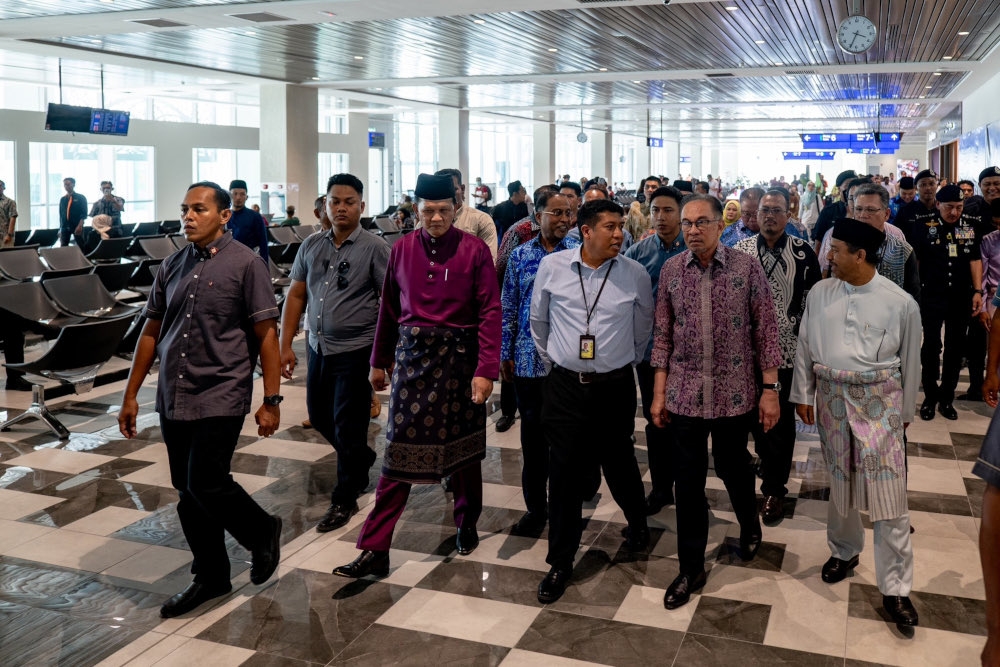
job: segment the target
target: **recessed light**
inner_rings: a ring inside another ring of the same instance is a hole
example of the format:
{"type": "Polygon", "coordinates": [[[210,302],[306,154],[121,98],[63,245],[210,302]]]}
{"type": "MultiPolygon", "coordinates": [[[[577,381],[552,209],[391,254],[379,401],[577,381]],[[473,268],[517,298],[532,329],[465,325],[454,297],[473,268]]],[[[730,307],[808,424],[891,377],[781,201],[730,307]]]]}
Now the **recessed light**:
{"type": "Polygon", "coordinates": [[[959,30],[958,35],[962,36],[966,36],[970,34],[969,31],[960,31],[959,30]]]}
{"type": "Polygon", "coordinates": [[[354,59],[357,60],[362,60],[365,58],[362,56],[354,56],[354,59]]]}
{"type": "Polygon", "coordinates": [[[923,95],[919,96],[919,99],[925,99],[926,97],[926,95],[923,95]]]}
{"type": "Polygon", "coordinates": [[[926,85],[925,88],[927,89],[931,89],[932,87],[932,85],[926,85]]]}
{"type": "Polygon", "coordinates": [[[639,80],[633,80],[632,82],[636,84],[640,84],[642,82],[639,80]]]}
{"type": "Polygon", "coordinates": [[[755,44],[764,44],[765,42],[765,40],[755,40],[755,44]]]}
{"type": "Polygon", "coordinates": [[[600,68],[599,67],[599,71],[604,72],[608,71],[608,68],[604,67],[600,68]]]}
{"type": "Polygon", "coordinates": [[[933,75],[936,76],[942,76],[942,73],[940,72],[934,72],[933,75]]]}
{"type": "Polygon", "coordinates": [[[113,0],[100,0],[100,2],[107,4],[111,4],[115,1],[113,0]]]}
{"type": "Polygon", "coordinates": [[[950,56],[945,56],[944,55],[943,60],[950,60],[954,57],[950,56]]]}
{"type": "Polygon", "coordinates": [[[734,6],[727,6],[724,8],[728,11],[738,11],[738,7],[734,6]]]}
{"type": "Polygon", "coordinates": [[[320,80],[320,77],[315,76],[311,77],[312,80],[316,80],[316,81],[320,80]]]}
{"type": "Polygon", "coordinates": [[[247,36],[256,36],[257,33],[254,31],[245,31],[244,35],[245,34],[247,36]]]}
{"type": "Polygon", "coordinates": [[[558,49],[556,48],[549,48],[548,51],[553,53],[558,51],[558,49]]]}
{"type": "Polygon", "coordinates": [[[377,91],[382,91],[383,89],[384,88],[378,87],[374,89],[377,91]]]}
{"type": "Polygon", "coordinates": [[[783,66],[783,63],[781,62],[775,62],[774,65],[775,66],[779,67],[783,66]]]}

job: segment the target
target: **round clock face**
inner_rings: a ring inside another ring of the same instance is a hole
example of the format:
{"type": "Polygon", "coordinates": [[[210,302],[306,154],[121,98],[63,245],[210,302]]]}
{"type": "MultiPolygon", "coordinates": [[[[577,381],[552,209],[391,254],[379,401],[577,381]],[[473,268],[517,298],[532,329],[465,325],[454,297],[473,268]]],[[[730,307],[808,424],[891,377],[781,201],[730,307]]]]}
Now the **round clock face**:
{"type": "Polygon", "coordinates": [[[837,40],[842,49],[850,53],[857,54],[862,53],[871,48],[875,41],[877,33],[877,28],[871,20],[861,15],[855,15],[847,18],[840,25],[837,32],[837,40]]]}
{"type": "Polygon", "coordinates": [[[581,131],[577,136],[577,141],[581,143],[586,143],[588,140],[588,136],[585,132],[581,131]]]}

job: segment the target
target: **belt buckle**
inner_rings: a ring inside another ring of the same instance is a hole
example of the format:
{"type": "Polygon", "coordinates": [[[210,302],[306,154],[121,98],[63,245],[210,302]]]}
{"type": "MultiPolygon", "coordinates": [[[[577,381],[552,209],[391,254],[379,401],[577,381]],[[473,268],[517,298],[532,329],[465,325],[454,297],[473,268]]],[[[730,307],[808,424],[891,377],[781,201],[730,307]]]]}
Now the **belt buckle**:
{"type": "Polygon", "coordinates": [[[578,378],[580,383],[583,384],[590,384],[591,382],[590,380],[586,379],[586,376],[590,374],[583,372],[578,372],[578,378]]]}

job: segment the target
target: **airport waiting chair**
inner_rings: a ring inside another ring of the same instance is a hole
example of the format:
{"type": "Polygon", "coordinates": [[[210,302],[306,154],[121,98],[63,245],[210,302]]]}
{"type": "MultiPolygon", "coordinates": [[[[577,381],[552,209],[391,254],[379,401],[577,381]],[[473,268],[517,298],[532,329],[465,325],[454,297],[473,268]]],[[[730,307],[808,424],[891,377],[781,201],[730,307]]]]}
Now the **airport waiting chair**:
{"type": "Polygon", "coordinates": [[[292,280],[288,277],[288,273],[280,268],[273,259],[269,259],[269,268],[272,285],[277,288],[281,288],[289,286],[292,280]]]}
{"type": "Polygon", "coordinates": [[[131,234],[136,237],[143,236],[154,236],[160,234],[160,222],[143,222],[137,224],[131,234]]]}
{"type": "Polygon", "coordinates": [[[26,245],[26,241],[33,231],[30,230],[16,230],[14,234],[14,247],[22,246],[26,245]]]}
{"type": "MultiPolygon", "coordinates": [[[[23,363],[4,365],[9,369],[58,381],[71,387],[75,393],[84,393],[92,388],[99,369],[114,355],[133,320],[130,316],[92,321],[64,327],[49,348],[40,358],[23,363]]],[[[44,389],[41,384],[33,383],[32,404],[26,411],[0,424],[0,430],[8,430],[16,424],[31,419],[39,419],[61,440],[69,439],[69,430],[51,414],[44,402],[44,389]]]]}
{"type": "Polygon", "coordinates": [[[160,233],[167,235],[177,233],[180,231],[182,225],[180,220],[165,220],[160,222],[159,229],[160,233]]]}
{"type": "Polygon", "coordinates": [[[9,281],[30,281],[38,278],[47,268],[42,262],[38,254],[38,246],[32,245],[0,249],[0,277],[9,281]]]}
{"type": "Polygon", "coordinates": [[[190,243],[183,234],[171,234],[169,237],[172,242],[178,250],[184,248],[190,243]]]}
{"type": "Polygon", "coordinates": [[[163,234],[158,236],[142,237],[138,237],[137,240],[142,250],[144,255],[154,259],[164,259],[177,252],[178,249],[172,240],[163,234]]]}
{"type": "Polygon", "coordinates": [[[280,266],[284,265],[289,266],[293,263],[298,251],[301,246],[301,241],[282,245],[272,245],[268,246],[269,257],[280,266]]]}
{"type": "Polygon", "coordinates": [[[30,235],[25,241],[24,245],[36,245],[42,248],[50,247],[55,244],[59,237],[59,228],[45,228],[43,229],[32,229],[30,235]]]}
{"type": "Polygon", "coordinates": [[[129,281],[137,266],[137,262],[124,262],[112,263],[102,263],[95,266],[93,273],[99,277],[105,288],[109,292],[114,295],[127,288],[129,281]]]}
{"type": "Polygon", "coordinates": [[[54,279],[43,282],[44,289],[54,304],[60,309],[73,315],[95,318],[114,318],[134,315],[140,311],[139,307],[123,303],[115,299],[105,288],[99,276],[92,274],[87,274],[54,279]]]}
{"type": "Polygon", "coordinates": [[[303,241],[314,233],[321,230],[321,225],[299,225],[291,228],[296,235],[303,241]]]}
{"type": "Polygon", "coordinates": [[[84,255],[78,246],[73,245],[64,247],[50,248],[40,248],[39,253],[50,269],[55,270],[71,270],[83,268],[93,267],[93,265],[84,255]]]}
{"type": "Polygon", "coordinates": [[[41,282],[21,282],[0,285],[0,316],[4,316],[9,313],[20,317],[27,321],[36,323],[45,329],[49,330],[49,337],[54,337],[58,329],[87,321],[85,317],[70,314],[58,308],[50,299],[41,282]]]}
{"type": "Polygon", "coordinates": [[[132,291],[148,296],[154,281],[155,275],[162,260],[160,259],[145,258],[136,263],[135,269],[129,280],[127,288],[132,291]]]}
{"type": "Polygon", "coordinates": [[[280,245],[285,245],[295,243],[300,243],[302,240],[294,231],[292,227],[282,227],[268,227],[268,233],[269,237],[273,243],[280,245]]]}
{"type": "Polygon", "coordinates": [[[121,225],[122,233],[123,237],[128,237],[132,236],[136,225],[136,223],[124,223],[121,225]]]}
{"type": "Polygon", "coordinates": [[[101,239],[96,247],[85,257],[92,262],[98,262],[119,261],[125,257],[125,254],[131,243],[131,239],[126,237],[101,239]]]}

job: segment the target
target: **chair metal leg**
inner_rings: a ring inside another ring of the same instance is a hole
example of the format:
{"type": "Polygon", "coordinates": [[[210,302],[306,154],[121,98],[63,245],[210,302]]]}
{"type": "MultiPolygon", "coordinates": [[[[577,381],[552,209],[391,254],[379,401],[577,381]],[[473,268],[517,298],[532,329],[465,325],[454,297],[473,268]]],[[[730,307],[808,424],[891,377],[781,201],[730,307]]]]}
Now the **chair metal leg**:
{"type": "Polygon", "coordinates": [[[0,430],[6,431],[14,424],[31,419],[38,419],[44,422],[60,440],[69,439],[70,433],[49,411],[44,402],[44,389],[42,385],[34,384],[32,388],[32,405],[22,413],[0,425],[0,430]]]}

